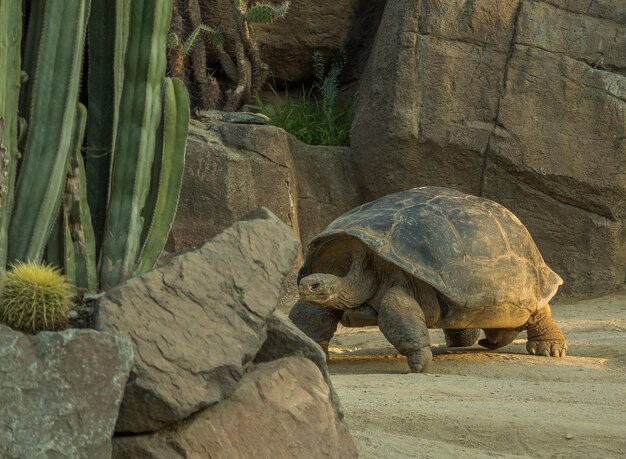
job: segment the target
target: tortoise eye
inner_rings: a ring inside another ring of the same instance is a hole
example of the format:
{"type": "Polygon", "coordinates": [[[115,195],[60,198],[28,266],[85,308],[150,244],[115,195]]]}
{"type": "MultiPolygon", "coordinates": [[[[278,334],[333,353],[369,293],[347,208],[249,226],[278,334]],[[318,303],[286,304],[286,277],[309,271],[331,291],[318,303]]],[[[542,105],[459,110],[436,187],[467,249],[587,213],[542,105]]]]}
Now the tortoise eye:
{"type": "Polygon", "coordinates": [[[318,282],[316,282],[311,285],[311,289],[314,290],[318,289],[320,287],[320,283],[318,282]]]}

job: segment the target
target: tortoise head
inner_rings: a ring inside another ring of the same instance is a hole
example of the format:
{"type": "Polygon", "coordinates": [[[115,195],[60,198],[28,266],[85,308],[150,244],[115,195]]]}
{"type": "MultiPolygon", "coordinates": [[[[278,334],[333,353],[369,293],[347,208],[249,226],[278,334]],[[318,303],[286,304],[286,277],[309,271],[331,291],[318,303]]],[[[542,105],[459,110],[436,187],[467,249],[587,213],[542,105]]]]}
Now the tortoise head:
{"type": "Polygon", "coordinates": [[[333,307],[340,307],[336,302],[338,297],[341,284],[341,278],[331,274],[319,273],[315,273],[301,279],[299,283],[299,295],[302,300],[322,306],[333,307]]]}

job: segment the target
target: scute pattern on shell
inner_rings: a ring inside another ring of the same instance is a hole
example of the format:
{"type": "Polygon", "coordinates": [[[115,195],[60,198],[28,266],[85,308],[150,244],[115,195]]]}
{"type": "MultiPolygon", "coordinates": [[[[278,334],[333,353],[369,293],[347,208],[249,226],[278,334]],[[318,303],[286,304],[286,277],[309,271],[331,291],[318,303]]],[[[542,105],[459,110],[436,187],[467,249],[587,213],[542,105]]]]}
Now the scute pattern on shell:
{"type": "Polygon", "coordinates": [[[358,207],[336,219],[309,244],[307,258],[301,270],[301,276],[311,271],[312,261],[323,251],[326,242],[341,237],[352,237],[361,241],[384,259],[395,264],[416,277],[430,284],[449,299],[457,307],[478,308],[506,304],[535,310],[549,302],[563,280],[547,266],[528,231],[516,216],[507,209],[492,201],[450,189],[437,187],[423,187],[388,195],[358,207]]]}

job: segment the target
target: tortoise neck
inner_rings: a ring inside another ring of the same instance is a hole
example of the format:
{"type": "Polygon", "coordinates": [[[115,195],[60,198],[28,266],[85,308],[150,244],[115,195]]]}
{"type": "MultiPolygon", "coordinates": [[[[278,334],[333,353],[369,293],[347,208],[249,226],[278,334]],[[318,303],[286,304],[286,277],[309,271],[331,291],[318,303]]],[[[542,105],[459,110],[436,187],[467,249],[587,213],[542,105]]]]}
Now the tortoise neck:
{"type": "Polygon", "coordinates": [[[365,303],[374,296],[377,288],[376,280],[374,274],[369,266],[367,254],[362,251],[353,257],[352,263],[349,271],[341,280],[342,285],[339,292],[338,302],[345,308],[355,308],[365,303]]]}

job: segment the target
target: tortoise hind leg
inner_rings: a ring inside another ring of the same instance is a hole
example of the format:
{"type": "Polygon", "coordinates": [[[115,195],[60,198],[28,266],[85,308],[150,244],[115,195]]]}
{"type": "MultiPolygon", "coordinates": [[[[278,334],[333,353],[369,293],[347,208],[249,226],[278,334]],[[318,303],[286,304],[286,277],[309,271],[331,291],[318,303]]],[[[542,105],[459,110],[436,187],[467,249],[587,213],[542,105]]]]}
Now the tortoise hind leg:
{"type": "Polygon", "coordinates": [[[560,328],[552,318],[550,306],[546,306],[537,310],[530,318],[526,326],[528,338],[526,346],[527,350],[530,354],[557,357],[564,357],[567,352],[568,346],[564,336],[560,328]]]}
{"type": "Polygon", "coordinates": [[[514,329],[483,329],[486,338],[478,341],[478,344],[483,347],[490,349],[497,349],[505,346],[513,342],[517,337],[523,328],[518,328],[514,329]]]}
{"type": "Polygon", "coordinates": [[[480,329],[471,328],[469,329],[444,329],[445,339],[446,343],[449,348],[460,347],[468,347],[473,345],[477,342],[480,335],[480,329]]]}
{"type": "Polygon", "coordinates": [[[306,335],[321,346],[328,358],[328,351],[329,343],[335,332],[343,311],[335,309],[318,306],[301,300],[298,300],[291,309],[289,315],[290,320],[306,335]]]}

